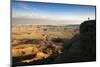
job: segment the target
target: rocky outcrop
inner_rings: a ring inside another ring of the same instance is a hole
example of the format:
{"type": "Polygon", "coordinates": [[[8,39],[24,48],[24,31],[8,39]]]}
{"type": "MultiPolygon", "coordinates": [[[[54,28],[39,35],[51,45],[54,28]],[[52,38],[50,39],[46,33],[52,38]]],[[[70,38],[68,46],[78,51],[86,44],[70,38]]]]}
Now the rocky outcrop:
{"type": "Polygon", "coordinates": [[[81,62],[88,61],[95,61],[96,59],[96,20],[91,20],[87,21],[84,21],[80,26],[80,34],[75,35],[66,46],[66,44],[64,44],[64,51],[61,56],[56,59],[55,62],[58,63],[74,62],[79,62],[83,61],[81,62]]]}

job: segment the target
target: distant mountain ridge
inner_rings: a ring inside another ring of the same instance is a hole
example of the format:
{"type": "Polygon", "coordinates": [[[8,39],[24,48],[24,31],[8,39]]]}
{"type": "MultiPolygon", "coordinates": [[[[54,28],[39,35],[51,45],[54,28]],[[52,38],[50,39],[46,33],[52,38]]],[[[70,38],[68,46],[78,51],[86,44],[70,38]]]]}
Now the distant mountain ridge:
{"type": "Polygon", "coordinates": [[[28,24],[41,25],[64,25],[77,24],[81,24],[82,20],[69,20],[71,19],[67,20],[69,19],[63,20],[58,19],[54,20],[50,19],[36,18],[12,18],[12,23],[13,25],[22,24],[28,24]]]}

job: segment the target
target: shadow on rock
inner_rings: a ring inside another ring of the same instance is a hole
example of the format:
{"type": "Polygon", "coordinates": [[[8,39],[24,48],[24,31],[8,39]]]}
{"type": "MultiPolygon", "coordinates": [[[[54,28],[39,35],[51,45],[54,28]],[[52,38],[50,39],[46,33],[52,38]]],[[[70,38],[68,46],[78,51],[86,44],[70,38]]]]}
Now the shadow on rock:
{"type": "Polygon", "coordinates": [[[88,20],[90,21],[85,21],[81,24],[80,25],[80,34],[75,35],[70,41],[67,46],[65,43],[64,46],[64,50],[60,57],[59,57],[54,61],[57,63],[64,63],[69,62],[67,63],[72,62],[79,62],[92,61],[96,61],[96,20],[88,20]]]}

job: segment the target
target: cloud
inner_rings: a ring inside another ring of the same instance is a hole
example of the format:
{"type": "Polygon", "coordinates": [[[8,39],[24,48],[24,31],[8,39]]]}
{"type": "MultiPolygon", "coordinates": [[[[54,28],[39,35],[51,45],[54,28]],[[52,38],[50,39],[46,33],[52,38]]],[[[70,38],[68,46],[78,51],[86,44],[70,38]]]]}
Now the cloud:
{"type": "Polygon", "coordinates": [[[80,17],[74,17],[70,16],[72,17],[68,16],[69,17],[65,16],[51,16],[41,15],[29,14],[19,14],[13,13],[12,16],[12,18],[21,18],[26,19],[24,18],[29,19],[45,19],[57,21],[60,20],[60,21],[71,20],[81,20],[80,17]]]}
{"type": "Polygon", "coordinates": [[[15,7],[18,9],[24,9],[29,10],[30,9],[31,10],[32,9],[29,5],[21,3],[22,4],[17,4],[19,5],[15,7]]]}
{"type": "MultiPolygon", "coordinates": [[[[21,18],[26,19],[24,18],[29,19],[47,19],[56,21],[60,20],[64,20],[62,21],[67,20],[82,20],[80,21],[88,20],[88,16],[90,19],[95,19],[95,16],[93,15],[75,15],[71,16],[73,15],[67,16],[63,16],[59,15],[57,16],[51,15],[53,16],[46,15],[34,14],[30,13],[26,14],[27,13],[23,14],[25,13],[19,13],[13,12],[12,14],[12,18],[21,18]]],[[[24,7],[24,8],[28,9],[25,7],[24,7]]]]}
{"type": "Polygon", "coordinates": [[[33,18],[33,15],[31,14],[20,14],[12,13],[12,18],[33,18]]]}

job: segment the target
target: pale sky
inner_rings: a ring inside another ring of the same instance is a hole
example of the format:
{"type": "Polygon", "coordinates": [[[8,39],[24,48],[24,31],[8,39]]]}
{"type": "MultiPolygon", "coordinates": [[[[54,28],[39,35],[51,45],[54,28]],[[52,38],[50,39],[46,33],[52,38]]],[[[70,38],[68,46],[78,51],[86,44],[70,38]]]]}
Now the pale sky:
{"type": "Polygon", "coordinates": [[[95,6],[84,6],[80,5],[64,4],[59,4],[55,3],[57,4],[52,3],[48,3],[34,2],[27,2],[13,1],[12,6],[12,18],[13,24],[20,24],[20,23],[24,24],[24,22],[28,24],[28,23],[31,24],[29,23],[38,24],[36,23],[41,24],[79,24],[83,21],[88,19],[89,16],[91,20],[92,19],[95,19],[95,6]]]}

